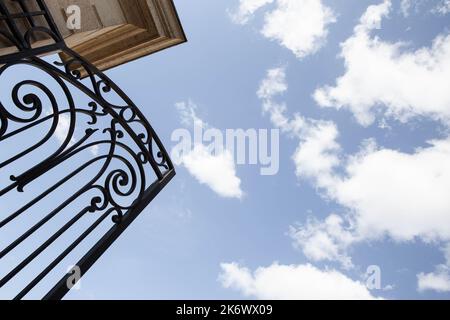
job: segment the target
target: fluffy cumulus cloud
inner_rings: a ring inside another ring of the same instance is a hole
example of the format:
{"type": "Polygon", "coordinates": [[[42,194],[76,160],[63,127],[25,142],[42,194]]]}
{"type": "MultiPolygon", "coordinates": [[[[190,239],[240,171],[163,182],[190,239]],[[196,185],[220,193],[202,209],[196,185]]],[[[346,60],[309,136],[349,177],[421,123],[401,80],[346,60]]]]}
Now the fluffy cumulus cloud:
{"type": "MultiPolygon", "coordinates": [[[[241,188],[241,180],[237,175],[236,167],[234,159],[231,153],[225,149],[220,152],[213,153],[209,147],[197,141],[182,141],[181,145],[189,145],[188,152],[178,152],[181,150],[172,150],[174,158],[180,165],[184,166],[193,177],[202,184],[206,185],[221,197],[241,199],[244,194],[241,188]]],[[[180,115],[182,124],[192,128],[197,127],[206,129],[208,125],[196,115],[196,105],[190,101],[177,103],[176,107],[180,115]]],[[[192,135],[188,134],[183,139],[190,139],[192,135]]]]}
{"type": "Polygon", "coordinates": [[[264,26],[262,32],[265,37],[277,41],[283,46],[292,51],[299,59],[315,52],[322,47],[328,34],[328,25],[336,21],[336,18],[331,9],[324,5],[321,0],[278,0],[278,7],[273,11],[266,14],[264,26]]]}
{"type": "Polygon", "coordinates": [[[321,0],[241,0],[239,7],[232,15],[233,21],[243,24],[247,23],[250,17],[261,7],[269,3],[276,2],[276,7],[266,12],[261,33],[267,38],[277,42],[294,53],[298,58],[302,58],[318,51],[325,43],[328,33],[328,26],[332,23],[336,22],[336,16],[330,8],[324,5],[321,0]]]}
{"type": "MultiPolygon", "coordinates": [[[[308,170],[308,164],[313,160],[296,161],[298,177],[310,180],[325,193],[328,198],[348,209],[348,215],[344,221],[332,215],[323,221],[314,220],[305,225],[293,227],[290,233],[295,243],[307,257],[314,261],[333,260],[340,262],[345,268],[350,265],[347,251],[354,243],[366,240],[380,240],[387,237],[403,243],[417,239],[445,247],[450,241],[450,200],[447,194],[450,187],[450,138],[430,141],[427,146],[409,153],[378,147],[374,141],[367,141],[357,155],[339,158],[339,148],[334,145],[337,135],[328,135],[331,147],[317,148],[327,152],[331,165],[325,166],[320,170],[308,170]]],[[[450,112],[450,93],[445,87],[446,80],[450,77],[450,36],[442,35],[436,38],[431,48],[425,48],[412,52],[402,52],[402,44],[384,42],[370,34],[372,30],[380,27],[382,19],[388,15],[391,9],[391,1],[385,1],[379,5],[369,7],[356,28],[353,36],[343,44],[342,54],[346,61],[347,74],[337,80],[337,86],[319,89],[314,96],[321,106],[345,107],[353,112],[361,124],[366,125],[373,123],[375,109],[382,105],[387,115],[402,120],[421,115],[448,123],[450,112]]],[[[445,264],[437,266],[434,272],[417,274],[418,290],[450,291],[450,261],[445,264]]],[[[306,147],[301,144],[299,150],[306,147]]]]}
{"type": "Polygon", "coordinates": [[[345,222],[343,218],[334,214],[328,217],[323,223],[315,219],[310,219],[307,224],[295,227],[291,227],[290,234],[294,241],[294,245],[301,249],[307,258],[313,261],[338,261],[346,269],[352,268],[353,264],[351,259],[347,253],[348,247],[356,241],[354,233],[345,226],[345,222]]]}
{"type": "Polygon", "coordinates": [[[367,143],[360,153],[341,161],[340,167],[345,173],[340,175],[335,171],[317,171],[318,175],[311,177],[316,186],[325,190],[326,196],[349,210],[349,215],[346,219],[347,229],[342,227],[344,222],[333,215],[321,222],[317,221],[301,226],[293,227],[291,233],[296,244],[306,255],[314,260],[335,260],[341,262],[344,266],[348,266],[346,251],[353,243],[365,240],[380,240],[386,236],[400,242],[406,242],[418,239],[426,242],[445,243],[450,242],[450,200],[447,194],[450,187],[450,139],[431,141],[428,147],[418,149],[412,153],[404,153],[394,150],[377,147],[374,142],[367,143]]]}
{"type": "MultiPolygon", "coordinates": [[[[450,200],[447,194],[450,187],[450,139],[430,142],[429,147],[419,149],[410,154],[388,149],[378,148],[373,144],[368,144],[360,154],[350,157],[342,166],[346,173],[342,175],[325,172],[325,179],[319,176],[314,178],[316,185],[323,188],[329,198],[348,209],[349,214],[345,219],[332,215],[323,221],[314,220],[305,225],[291,227],[291,235],[296,246],[300,248],[307,257],[315,261],[338,261],[346,268],[351,266],[347,251],[355,243],[368,240],[381,240],[386,236],[399,242],[411,242],[417,239],[430,243],[448,243],[450,239],[450,200]],[[333,182],[322,185],[322,181],[333,182]]],[[[433,279],[442,279],[446,273],[442,272],[430,274],[426,277],[421,276],[422,281],[433,279]]]]}
{"type": "MultiPolygon", "coordinates": [[[[352,266],[348,251],[354,244],[363,241],[383,240],[386,236],[398,242],[412,242],[418,239],[428,243],[445,246],[450,240],[450,200],[447,195],[450,188],[450,139],[430,141],[429,147],[417,149],[414,153],[405,153],[394,150],[377,147],[373,142],[367,143],[360,153],[341,161],[340,166],[346,174],[339,174],[334,171],[316,171],[318,176],[310,176],[317,187],[325,189],[326,197],[348,209],[348,215],[344,218],[332,214],[323,221],[313,219],[305,225],[291,227],[291,235],[296,247],[302,250],[306,257],[314,261],[338,261],[345,269],[352,266]]],[[[450,291],[450,251],[446,250],[447,264],[438,266],[434,272],[418,274],[418,287],[420,291],[432,290],[441,291],[450,291]]]]}
{"type": "MultiPolygon", "coordinates": [[[[347,209],[347,216],[341,217],[333,214],[323,221],[312,219],[305,224],[293,226],[290,233],[296,246],[312,261],[337,261],[345,268],[352,268],[352,263],[347,251],[355,244],[362,241],[381,240],[387,237],[399,242],[407,242],[419,239],[428,243],[444,244],[450,242],[450,199],[447,195],[450,188],[450,138],[430,141],[428,145],[409,153],[379,147],[373,139],[365,141],[356,155],[343,156],[338,142],[339,132],[334,122],[304,118],[299,113],[289,117],[287,105],[278,98],[288,90],[285,68],[276,68],[268,71],[266,78],[262,81],[258,95],[262,99],[264,112],[270,116],[274,125],[281,128],[289,136],[298,139],[299,145],[293,156],[297,175],[301,180],[310,182],[320,191],[323,196],[347,209]]],[[[377,14],[364,17],[367,24],[378,24],[377,14]]],[[[381,8],[373,7],[372,14],[381,8]]],[[[440,271],[439,278],[443,277],[444,273],[440,271]]]]}
{"type": "Polygon", "coordinates": [[[192,176],[194,176],[199,182],[208,186],[220,196],[230,198],[240,198],[244,195],[240,187],[241,181],[237,175],[234,160],[230,152],[225,151],[217,155],[212,155],[209,149],[205,146],[200,144],[195,146],[191,152],[186,154],[183,158],[183,164],[192,176]]]}
{"type": "Polygon", "coordinates": [[[417,275],[418,291],[423,292],[427,291],[446,292],[450,292],[450,244],[446,244],[448,245],[442,249],[445,257],[446,263],[437,266],[435,272],[425,273],[421,273],[417,275]]]}
{"type": "Polygon", "coordinates": [[[288,300],[308,300],[318,299],[331,300],[335,299],[340,300],[350,300],[354,299],[363,300],[377,299],[369,291],[363,283],[353,280],[336,270],[321,270],[309,264],[301,265],[286,265],[274,264],[268,267],[263,267],[259,268],[254,272],[235,263],[229,264],[222,264],[222,273],[220,277],[220,281],[225,288],[231,288],[239,291],[245,296],[259,299],[288,300]]]}
{"type": "Polygon", "coordinates": [[[373,34],[374,29],[380,28],[382,20],[388,16],[392,7],[391,0],[385,0],[382,4],[370,6],[360,20],[360,24],[355,29],[353,35],[342,44],[341,56],[345,61],[346,73],[337,79],[335,86],[327,86],[317,89],[314,95],[316,102],[323,107],[345,108],[351,111],[362,125],[366,126],[373,123],[377,111],[383,110],[387,116],[403,121],[415,116],[424,116],[450,124],[450,92],[447,85],[450,74],[450,35],[446,33],[437,36],[430,47],[426,47],[415,50],[409,50],[406,44],[401,42],[392,43],[383,40],[373,34]]]}
{"type": "MultiPolygon", "coordinates": [[[[288,90],[285,67],[269,69],[257,93],[263,104],[263,112],[270,117],[272,123],[290,137],[298,140],[299,144],[292,157],[299,179],[313,183],[323,197],[340,205],[347,211],[345,216],[331,215],[323,221],[311,218],[305,223],[291,227],[290,234],[296,246],[312,261],[338,261],[345,269],[353,266],[349,253],[353,245],[365,241],[380,241],[387,238],[404,243],[419,240],[444,248],[450,241],[450,199],[447,195],[450,188],[450,138],[430,141],[426,145],[411,152],[403,152],[378,146],[375,140],[365,140],[357,154],[343,156],[339,142],[339,131],[334,122],[307,118],[298,113],[289,116],[287,104],[281,98],[288,90]]],[[[448,124],[450,113],[450,94],[446,87],[450,72],[450,36],[442,35],[438,36],[431,47],[412,51],[405,50],[404,44],[384,42],[372,34],[389,14],[392,8],[391,2],[387,0],[378,5],[369,6],[356,28],[352,37],[342,44],[342,55],[346,62],[347,71],[337,82],[335,87],[326,87],[316,90],[314,97],[320,105],[351,110],[362,125],[369,125],[374,121],[376,112],[383,110],[389,116],[401,121],[417,116],[426,116],[448,124]]],[[[269,297],[259,292],[271,292],[276,297],[277,287],[262,290],[262,275],[270,274],[281,282],[285,272],[293,272],[305,266],[275,266],[259,269],[253,274],[248,270],[234,264],[226,266],[225,286],[237,288],[249,296],[269,297]]],[[[435,272],[418,274],[418,289],[422,291],[428,290],[447,291],[450,277],[450,262],[436,267],[435,272]]]]}
{"type": "MultiPolygon", "coordinates": [[[[450,200],[447,194],[450,189],[450,139],[430,141],[429,147],[417,149],[414,153],[406,153],[378,147],[372,142],[367,144],[359,154],[348,158],[341,165],[346,174],[341,175],[331,172],[319,172],[314,179],[317,186],[326,190],[326,196],[348,209],[349,214],[345,222],[333,214],[323,221],[315,220],[305,225],[292,227],[291,235],[295,243],[307,257],[315,261],[333,260],[339,262],[345,267],[352,267],[347,251],[351,245],[361,241],[378,240],[388,237],[399,242],[411,242],[417,239],[434,244],[444,244],[450,242],[450,200]]],[[[436,272],[418,275],[419,289],[445,291],[450,283],[449,264],[438,267],[436,272]]]]}
{"type": "Polygon", "coordinates": [[[345,166],[346,176],[339,179],[336,184],[328,188],[328,193],[339,203],[353,211],[359,233],[366,237],[377,237],[387,234],[394,239],[400,241],[411,241],[418,237],[426,241],[450,241],[450,199],[447,195],[450,187],[450,139],[435,141],[431,141],[429,147],[418,149],[412,153],[404,153],[394,150],[379,148],[372,145],[358,155],[351,158],[345,166]]]}
{"type": "Polygon", "coordinates": [[[418,290],[421,292],[427,291],[446,292],[450,292],[450,276],[449,271],[450,271],[448,266],[440,265],[442,266],[438,266],[436,271],[431,273],[421,273],[417,275],[418,281],[418,290]]]}

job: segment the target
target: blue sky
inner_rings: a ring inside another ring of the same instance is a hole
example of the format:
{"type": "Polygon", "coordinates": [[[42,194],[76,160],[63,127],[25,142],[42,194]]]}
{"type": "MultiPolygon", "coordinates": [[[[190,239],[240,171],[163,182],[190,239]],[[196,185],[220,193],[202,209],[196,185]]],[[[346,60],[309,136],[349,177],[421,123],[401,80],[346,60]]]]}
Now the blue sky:
{"type": "Polygon", "coordinates": [[[70,292],[68,299],[158,299],[325,298],[448,299],[450,295],[450,199],[447,195],[450,185],[450,141],[447,135],[450,121],[450,5],[449,1],[273,0],[175,1],[189,42],[112,70],[107,73],[138,105],[169,149],[177,145],[170,137],[179,128],[193,129],[192,122],[201,121],[216,129],[280,129],[280,169],[277,175],[261,176],[259,166],[230,164],[228,158],[219,156],[185,158],[177,169],[178,175],[82,280],[81,290],[70,292]],[[366,288],[366,269],[375,265],[381,272],[381,288],[366,288]],[[203,177],[199,166],[213,173],[215,178],[203,177]]]}

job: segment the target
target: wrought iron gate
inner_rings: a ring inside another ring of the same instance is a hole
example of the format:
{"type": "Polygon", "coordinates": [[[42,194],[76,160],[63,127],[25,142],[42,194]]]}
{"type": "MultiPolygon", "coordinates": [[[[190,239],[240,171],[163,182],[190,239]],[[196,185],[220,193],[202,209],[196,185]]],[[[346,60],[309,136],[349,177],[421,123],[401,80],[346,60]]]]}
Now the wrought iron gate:
{"type": "Polygon", "coordinates": [[[66,46],[43,0],[0,0],[0,38],[10,43],[14,51],[0,57],[0,292],[9,286],[8,292],[17,289],[16,299],[25,298],[38,287],[47,286],[56,277],[58,281],[51,284],[43,299],[62,299],[70,289],[76,270],[83,276],[97,260],[136,218],[175,175],[174,167],[163,145],[151,126],[137,107],[107,76],[66,46]],[[66,273],[65,262],[76,250],[78,254],[76,268],[66,273]],[[52,62],[53,54],[44,59],[37,56],[63,51],[67,59],[62,62],[52,62]]]}

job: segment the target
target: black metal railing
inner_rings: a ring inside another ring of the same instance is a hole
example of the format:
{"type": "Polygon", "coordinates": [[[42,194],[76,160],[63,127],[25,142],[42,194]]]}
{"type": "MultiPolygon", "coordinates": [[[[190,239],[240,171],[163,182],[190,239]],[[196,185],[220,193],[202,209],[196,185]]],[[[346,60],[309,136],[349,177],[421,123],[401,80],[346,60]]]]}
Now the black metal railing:
{"type": "Polygon", "coordinates": [[[83,276],[98,259],[136,218],[175,175],[174,167],[163,145],[148,121],[123,91],[103,73],[66,46],[43,0],[0,0],[0,36],[16,50],[0,57],[0,298],[10,296],[17,299],[27,298],[33,291],[46,292],[44,299],[62,299],[73,285],[74,267],[66,274],[69,258],[73,259],[78,272],[83,276]],[[63,51],[65,58],[63,62],[52,62],[54,55],[43,58],[37,56],[63,51]]]}

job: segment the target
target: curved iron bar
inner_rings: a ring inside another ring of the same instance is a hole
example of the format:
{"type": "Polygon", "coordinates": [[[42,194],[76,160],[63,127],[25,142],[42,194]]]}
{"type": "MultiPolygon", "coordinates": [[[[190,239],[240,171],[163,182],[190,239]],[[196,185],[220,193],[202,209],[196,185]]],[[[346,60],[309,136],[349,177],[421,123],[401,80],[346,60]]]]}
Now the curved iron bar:
{"type": "MultiPolygon", "coordinates": [[[[4,142],[16,139],[30,131],[44,125],[49,127],[38,140],[11,157],[0,159],[0,172],[11,171],[9,182],[0,180],[0,199],[15,192],[26,193],[29,185],[37,186],[41,178],[58,169],[62,170],[62,164],[75,161],[90,149],[104,147],[106,151],[76,166],[19,208],[6,216],[0,211],[0,233],[14,222],[31,214],[34,208],[55,193],[85,175],[89,169],[95,168],[97,172],[58,205],[0,251],[0,263],[38,232],[46,231],[50,222],[73,205],[84,202],[79,211],[13,268],[0,279],[0,291],[36,259],[49,250],[49,247],[70,231],[76,231],[75,226],[89,214],[100,214],[99,218],[92,224],[39,273],[15,298],[23,299],[75,250],[90,235],[111,216],[112,226],[76,264],[83,276],[109,247],[127,228],[175,175],[174,167],[165,148],[148,121],[134,103],[114,82],[74,51],[66,47],[43,1],[34,0],[42,12],[29,12],[24,0],[0,0],[0,19],[5,20],[9,30],[0,30],[0,34],[18,48],[18,53],[0,57],[0,80],[8,71],[20,66],[39,70],[60,89],[64,97],[64,107],[52,88],[37,80],[24,80],[14,84],[8,102],[0,95],[0,151],[4,142]],[[49,63],[36,56],[40,52],[50,52],[56,49],[62,50],[70,58],[63,62],[49,63]],[[55,151],[47,147],[55,136],[64,116],[69,119],[69,124],[55,151]],[[55,43],[41,48],[32,48],[35,33],[47,34],[55,43]],[[24,13],[11,15],[5,1],[18,2],[24,13]],[[30,25],[24,33],[20,33],[14,19],[26,18],[30,25]],[[36,163],[17,173],[17,163],[29,161],[31,157],[39,158],[36,163]],[[81,138],[75,139],[75,132],[80,124],[88,126],[81,138]],[[37,25],[34,20],[35,15],[42,15],[47,23],[46,27],[37,25]],[[85,106],[76,104],[78,94],[82,94],[89,101],[85,106]],[[120,99],[119,105],[111,102],[110,93],[120,99]],[[21,94],[29,88],[38,91],[21,94]],[[80,122],[81,116],[88,118],[84,122],[80,122]],[[148,177],[153,173],[155,177],[153,181],[148,177]],[[81,80],[85,74],[88,81],[81,80]],[[45,105],[44,97],[50,104],[45,105]]],[[[72,274],[68,273],[45,295],[44,299],[60,299],[72,288],[67,284],[72,274]]]]}

